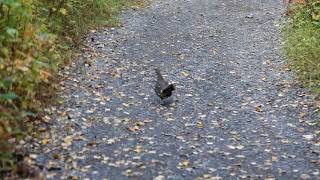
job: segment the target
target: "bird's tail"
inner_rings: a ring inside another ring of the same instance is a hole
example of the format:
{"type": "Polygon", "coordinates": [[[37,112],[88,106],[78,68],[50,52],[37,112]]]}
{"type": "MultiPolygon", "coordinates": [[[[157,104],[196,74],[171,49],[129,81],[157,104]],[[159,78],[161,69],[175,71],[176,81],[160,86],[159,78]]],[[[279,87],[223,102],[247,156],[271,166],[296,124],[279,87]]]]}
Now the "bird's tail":
{"type": "Polygon", "coordinates": [[[161,76],[161,73],[159,68],[156,68],[154,69],[157,75],[157,76],[161,76]]]}

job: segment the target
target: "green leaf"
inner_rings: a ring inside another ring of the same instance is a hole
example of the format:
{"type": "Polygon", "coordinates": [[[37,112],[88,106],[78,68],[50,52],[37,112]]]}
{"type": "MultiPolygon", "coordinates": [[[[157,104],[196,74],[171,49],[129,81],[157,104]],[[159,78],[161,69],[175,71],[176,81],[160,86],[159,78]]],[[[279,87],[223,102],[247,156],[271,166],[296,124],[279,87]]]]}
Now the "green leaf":
{"type": "Polygon", "coordinates": [[[35,60],[35,63],[41,66],[45,67],[49,67],[48,63],[43,62],[38,60],[35,60]]]}
{"type": "Polygon", "coordinates": [[[28,112],[23,112],[21,116],[24,117],[31,116],[32,117],[36,117],[36,114],[32,112],[26,111],[28,112]]]}
{"type": "Polygon", "coordinates": [[[10,88],[12,84],[12,81],[8,79],[3,79],[5,80],[0,81],[0,88],[4,88],[6,90],[10,88]]]}
{"type": "Polygon", "coordinates": [[[18,32],[15,28],[10,28],[10,27],[6,29],[6,33],[13,38],[16,38],[17,37],[19,33],[18,32]]]}
{"type": "Polygon", "coordinates": [[[0,3],[4,3],[2,4],[13,7],[17,7],[21,6],[21,3],[18,2],[14,0],[0,0],[0,3]]]}
{"type": "Polygon", "coordinates": [[[320,22],[319,21],[316,21],[312,22],[317,28],[320,28],[320,22]]]}
{"type": "Polygon", "coordinates": [[[8,100],[6,101],[11,100],[18,98],[18,96],[13,92],[7,92],[9,93],[2,94],[0,95],[1,99],[8,100]]]}

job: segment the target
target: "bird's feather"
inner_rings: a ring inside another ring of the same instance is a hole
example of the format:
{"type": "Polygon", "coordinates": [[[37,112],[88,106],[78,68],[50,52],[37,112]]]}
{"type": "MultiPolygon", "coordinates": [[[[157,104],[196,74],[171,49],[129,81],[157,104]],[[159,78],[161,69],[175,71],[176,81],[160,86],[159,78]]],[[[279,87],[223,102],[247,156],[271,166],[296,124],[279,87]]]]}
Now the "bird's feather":
{"type": "Polygon", "coordinates": [[[159,69],[155,69],[155,70],[157,77],[156,86],[155,84],[155,89],[154,89],[157,95],[158,96],[162,99],[164,99],[170,97],[172,95],[172,91],[176,90],[175,89],[174,85],[173,84],[169,84],[163,77],[161,74],[161,73],[159,69]]]}

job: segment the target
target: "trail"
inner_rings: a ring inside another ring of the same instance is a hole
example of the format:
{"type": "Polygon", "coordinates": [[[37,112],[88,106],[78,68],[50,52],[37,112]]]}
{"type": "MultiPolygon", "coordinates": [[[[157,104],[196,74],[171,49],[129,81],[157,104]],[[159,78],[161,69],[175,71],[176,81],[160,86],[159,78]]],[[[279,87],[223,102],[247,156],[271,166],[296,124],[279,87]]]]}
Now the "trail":
{"type": "Polygon", "coordinates": [[[52,107],[47,118],[55,122],[47,136],[50,143],[31,148],[37,156],[36,161],[44,166],[44,174],[50,179],[74,177],[96,179],[189,179],[204,178],[221,179],[319,179],[319,140],[314,136],[315,128],[308,125],[315,117],[312,101],[306,90],[301,87],[288,67],[281,49],[280,29],[283,6],[279,0],[260,1],[254,0],[158,0],[144,10],[129,10],[122,15],[123,27],[108,29],[90,34],[81,58],[60,74],[65,79],[61,83],[63,88],[59,97],[64,100],[61,106],[52,107]],[[153,90],[155,79],[154,67],[159,67],[167,80],[178,84],[173,98],[176,102],[167,107],[161,106],[153,90]]]}

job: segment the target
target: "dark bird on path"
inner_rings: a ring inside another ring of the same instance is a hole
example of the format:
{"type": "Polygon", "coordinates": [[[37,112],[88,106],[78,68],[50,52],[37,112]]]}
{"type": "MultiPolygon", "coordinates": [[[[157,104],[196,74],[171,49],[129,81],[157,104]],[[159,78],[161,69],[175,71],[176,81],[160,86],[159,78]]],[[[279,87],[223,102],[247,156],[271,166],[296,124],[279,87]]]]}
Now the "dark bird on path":
{"type": "Polygon", "coordinates": [[[170,84],[165,80],[161,74],[159,69],[155,69],[156,75],[157,75],[157,79],[155,87],[155,91],[157,95],[158,96],[159,96],[161,100],[163,100],[171,96],[173,91],[175,90],[175,88],[174,84],[170,84]]]}

